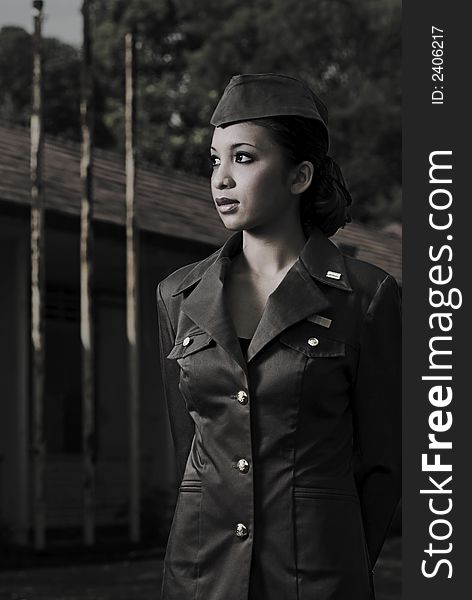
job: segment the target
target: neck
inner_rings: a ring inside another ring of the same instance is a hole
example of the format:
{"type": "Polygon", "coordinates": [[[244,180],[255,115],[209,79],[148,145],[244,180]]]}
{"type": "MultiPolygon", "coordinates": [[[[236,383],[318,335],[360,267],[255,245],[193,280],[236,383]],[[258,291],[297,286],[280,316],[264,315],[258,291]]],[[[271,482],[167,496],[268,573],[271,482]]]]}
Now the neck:
{"type": "Polygon", "coordinates": [[[306,242],[306,238],[300,223],[281,222],[269,228],[260,229],[244,230],[241,257],[241,268],[256,275],[270,277],[290,268],[297,259],[306,242]]]}

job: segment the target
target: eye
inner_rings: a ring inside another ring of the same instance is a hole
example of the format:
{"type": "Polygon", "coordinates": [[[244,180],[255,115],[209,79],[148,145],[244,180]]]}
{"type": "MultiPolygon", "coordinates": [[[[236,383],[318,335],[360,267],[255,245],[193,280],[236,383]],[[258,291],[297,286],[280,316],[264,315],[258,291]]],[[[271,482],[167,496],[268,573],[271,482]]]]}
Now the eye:
{"type": "Polygon", "coordinates": [[[249,163],[253,161],[253,157],[249,154],[245,152],[239,152],[235,153],[236,162],[241,163],[249,163]]]}
{"type": "Polygon", "coordinates": [[[219,157],[213,154],[212,156],[211,154],[208,160],[209,160],[210,167],[213,169],[214,167],[219,165],[220,164],[220,160],[219,157]]]}

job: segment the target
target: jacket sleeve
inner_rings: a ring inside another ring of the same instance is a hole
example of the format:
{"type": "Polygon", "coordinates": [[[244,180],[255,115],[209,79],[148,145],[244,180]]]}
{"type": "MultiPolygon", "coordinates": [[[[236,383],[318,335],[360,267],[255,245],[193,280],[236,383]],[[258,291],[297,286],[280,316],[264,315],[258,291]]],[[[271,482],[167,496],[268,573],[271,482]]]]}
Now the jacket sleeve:
{"type": "Polygon", "coordinates": [[[355,474],[360,500],[367,546],[372,568],[377,560],[401,494],[401,304],[398,286],[394,278],[388,274],[380,284],[369,305],[362,327],[358,368],[354,392],[354,420],[356,448],[355,474]]]}
{"type": "Polygon", "coordinates": [[[161,372],[164,396],[167,407],[170,426],[177,464],[179,480],[182,480],[194,433],[194,423],[189,413],[184,399],[179,389],[179,366],[176,361],[166,358],[173,347],[175,339],[175,333],[161,293],[161,282],[157,287],[157,301],[160,359],[161,372]]]}

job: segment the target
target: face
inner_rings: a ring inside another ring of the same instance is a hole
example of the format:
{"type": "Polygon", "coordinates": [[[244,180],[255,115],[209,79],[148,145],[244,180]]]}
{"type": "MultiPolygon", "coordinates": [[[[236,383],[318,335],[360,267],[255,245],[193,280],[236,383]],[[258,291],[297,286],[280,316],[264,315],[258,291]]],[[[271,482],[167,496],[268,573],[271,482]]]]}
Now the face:
{"type": "Polygon", "coordinates": [[[280,219],[298,218],[298,209],[297,196],[292,192],[291,173],[282,148],[273,141],[267,129],[250,122],[244,122],[215,128],[211,148],[211,159],[212,170],[211,183],[212,195],[218,212],[226,228],[233,230],[248,230],[268,225],[280,219]]]}

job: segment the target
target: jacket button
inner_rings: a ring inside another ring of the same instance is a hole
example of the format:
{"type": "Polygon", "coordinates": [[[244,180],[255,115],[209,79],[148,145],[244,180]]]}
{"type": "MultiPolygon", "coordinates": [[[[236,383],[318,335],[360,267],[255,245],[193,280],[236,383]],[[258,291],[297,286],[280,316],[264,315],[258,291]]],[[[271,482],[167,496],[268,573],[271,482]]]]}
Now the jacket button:
{"type": "Polygon", "coordinates": [[[310,337],[307,342],[310,346],[314,346],[313,347],[318,345],[319,341],[316,337],[310,337]]]}
{"type": "Polygon", "coordinates": [[[245,404],[247,404],[248,400],[248,396],[246,392],[244,390],[240,390],[237,394],[237,398],[238,402],[244,405],[245,404]]]}
{"type": "Polygon", "coordinates": [[[247,473],[249,469],[249,464],[247,460],[245,459],[240,459],[239,461],[238,459],[237,466],[238,470],[243,473],[247,473]]]}
{"type": "Polygon", "coordinates": [[[246,538],[248,534],[248,532],[247,528],[244,524],[240,523],[238,523],[235,531],[236,535],[237,536],[241,538],[246,538]]]}
{"type": "Polygon", "coordinates": [[[185,337],[182,343],[184,347],[188,346],[191,343],[192,339],[192,338],[188,336],[186,337],[185,337]]]}

